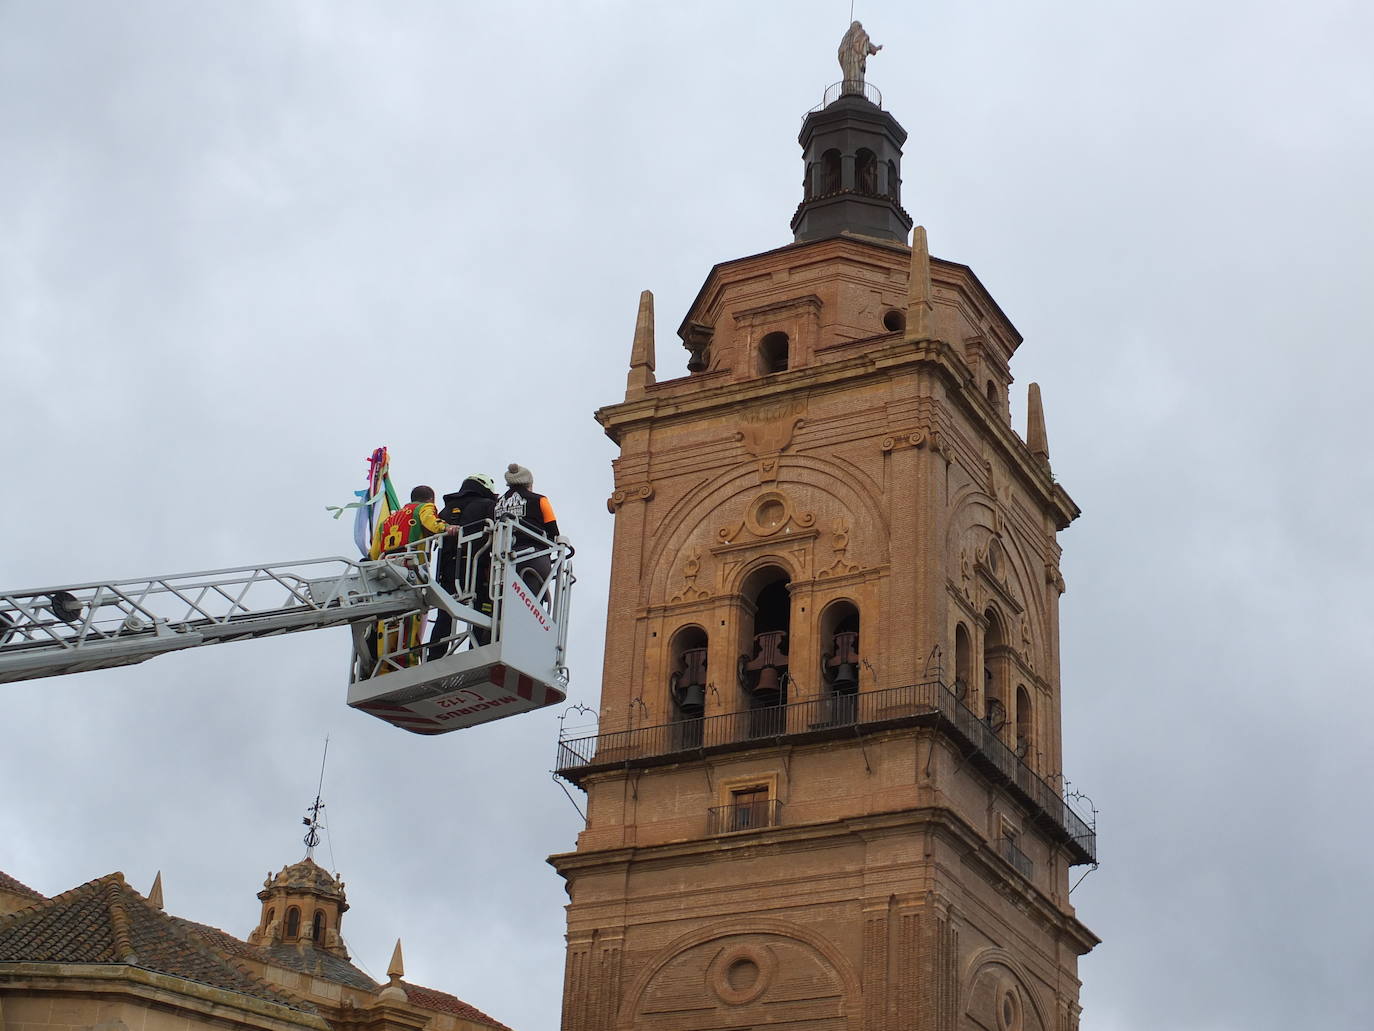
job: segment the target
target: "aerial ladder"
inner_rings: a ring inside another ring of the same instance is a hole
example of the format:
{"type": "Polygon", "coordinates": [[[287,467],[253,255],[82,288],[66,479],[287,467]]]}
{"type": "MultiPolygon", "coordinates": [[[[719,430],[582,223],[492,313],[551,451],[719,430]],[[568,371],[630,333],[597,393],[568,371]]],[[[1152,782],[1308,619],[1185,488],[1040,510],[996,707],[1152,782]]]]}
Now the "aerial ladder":
{"type": "Polygon", "coordinates": [[[563,538],[551,539],[508,515],[463,530],[449,537],[431,537],[373,561],[333,557],[134,579],[0,592],[0,683],[135,664],[169,652],[348,625],[352,630],[347,705],[414,733],[432,736],[563,702],[569,677],[566,656],[573,548],[563,538]],[[446,539],[457,549],[457,574],[452,592],[440,584],[434,567],[439,542],[446,539]],[[426,625],[431,610],[448,614],[453,632],[436,641],[426,625]]]}

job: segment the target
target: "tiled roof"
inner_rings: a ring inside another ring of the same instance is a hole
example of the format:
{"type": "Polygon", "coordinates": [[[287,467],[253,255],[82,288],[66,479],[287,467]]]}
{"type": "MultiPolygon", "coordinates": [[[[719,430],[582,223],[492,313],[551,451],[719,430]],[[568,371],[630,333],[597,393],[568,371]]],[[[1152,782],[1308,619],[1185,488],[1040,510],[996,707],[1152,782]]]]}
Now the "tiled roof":
{"type": "Polygon", "coordinates": [[[178,977],[299,1010],[310,1008],[269,986],[207,946],[202,939],[153,906],[126,883],[121,873],[113,873],[0,919],[0,962],[29,962],[126,964],[178,977]]]}
{"type": "Polygon", "coordinates": [[[452,1014],[465,1019],[486,1024],[498,1031],[511,1031],[510,1028],[453,995],[433,989],[412,984],[403,980],[401,984],[405,991],[408,1001],[421,1008],[452,1014]]]}
{"type": "MultiPolygon", "coordinates": [[[[129,886],[120,873],[111,874],[49,899],[0,872],[0,888],[35,899],[35,904],[8,916],[0,916],[0,962],[126,963],[313,1013],[314,1008],[266,984],[234,961],[253,961],[309,975],[373,994],[383,987],[350,962],[308,944],[252,945],[218,928],[161,912],[129,886]]],[[[458,1017],[502,1031],[510,1028],[449,993],[401,981],[409,1002],[417,1007],[458,1017]]]]}
{"type": "Polygon", "coordinates": [[[35,900],[45,900],[45,896],[0,870],[0,891],[31,898],[35,900]]]}
{"type": "Polygon", "coordinates": [[[254,957],[273,965],[317,977],[374,994],[381,987],[359,969],[346,960],[308,944],[291,944],[280,943],[267,946],[257,947],[254,957]]]}
{"type": "Polygon", "coordinates": [[[169,916],[171,920],[191,934],[199,938],[206,945],[220,954],[265,962],[266,958],[260,949],[218,928],[175,916],[169,916]]]}

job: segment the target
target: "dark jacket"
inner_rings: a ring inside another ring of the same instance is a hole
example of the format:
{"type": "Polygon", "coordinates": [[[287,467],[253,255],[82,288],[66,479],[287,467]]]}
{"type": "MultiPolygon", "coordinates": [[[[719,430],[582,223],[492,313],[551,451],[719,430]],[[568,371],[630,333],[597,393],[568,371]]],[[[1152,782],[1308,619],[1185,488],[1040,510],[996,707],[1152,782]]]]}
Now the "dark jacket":
{"type": "Polygon", "coordinates": [[[501,512],[509,512],[517,516],[520,522],[551,539],[559,536],[559,528],[551,505],[546,497],[522,486],[510,486],[496,504],[496,511],[501,512]]]}
{"type": "MultiPolygon", "coordinates": [[[[444,495],[438,514],[444,522],[461,527],[466,530],[494,517],[496,497],[478,481],[468,478],[463,481],[458,492],[444,495]]],[[[446,536],[440,547],[438,575],[441,586],[452,587],[456,580],[459,557],[459,546],[456,538],[446,536]]]]}

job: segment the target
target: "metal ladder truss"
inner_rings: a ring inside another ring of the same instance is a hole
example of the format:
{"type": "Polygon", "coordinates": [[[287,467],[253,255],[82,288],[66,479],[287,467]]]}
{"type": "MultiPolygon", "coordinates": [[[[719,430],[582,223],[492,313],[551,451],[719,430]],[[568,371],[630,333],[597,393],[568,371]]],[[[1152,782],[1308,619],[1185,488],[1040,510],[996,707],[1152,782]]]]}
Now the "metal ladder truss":
{"type": "MultiPolygon", "coordinates": [[[[490,625],[490,619],[428,583],[411,555],[370,562],[333,557],[204,571],[152,578],[88,583],[0,592],[0,684],[137,663],[163,653],[217,643],[264,637],[390,617],[440,606],[461,622],[490,625]]],[[[480,527],[460,539],[484,538],[488,532],[480,527]]]]}

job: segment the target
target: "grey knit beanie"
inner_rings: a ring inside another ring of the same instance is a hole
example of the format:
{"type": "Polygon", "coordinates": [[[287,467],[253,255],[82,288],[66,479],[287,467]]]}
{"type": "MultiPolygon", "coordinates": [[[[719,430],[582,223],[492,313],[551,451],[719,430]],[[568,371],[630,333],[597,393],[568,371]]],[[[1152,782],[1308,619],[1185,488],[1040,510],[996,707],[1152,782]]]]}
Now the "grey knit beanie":
{"type": "Polygon", "coordinates": [[[533,484],[533,475],[529,469],[514,463],[509,463],[504,477],[507,485],[514,487],[522,487],[531,488],[533,484]]]}

